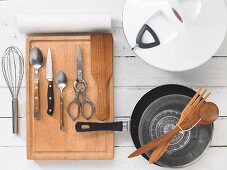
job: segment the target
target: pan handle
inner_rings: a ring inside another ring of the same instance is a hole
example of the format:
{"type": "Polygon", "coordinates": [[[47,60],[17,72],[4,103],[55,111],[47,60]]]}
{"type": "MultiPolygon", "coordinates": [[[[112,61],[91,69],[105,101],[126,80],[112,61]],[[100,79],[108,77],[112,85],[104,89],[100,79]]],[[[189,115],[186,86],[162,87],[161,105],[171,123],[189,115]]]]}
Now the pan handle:
{"type": "Polygon", "coordinates": [[[90,122],[77,122],[75,126],[76,131],[79,132],[84,132],[101,131],[122,131],[123,129],[123,122],[121,121],[117,122],[106,123],[90,122]]]}

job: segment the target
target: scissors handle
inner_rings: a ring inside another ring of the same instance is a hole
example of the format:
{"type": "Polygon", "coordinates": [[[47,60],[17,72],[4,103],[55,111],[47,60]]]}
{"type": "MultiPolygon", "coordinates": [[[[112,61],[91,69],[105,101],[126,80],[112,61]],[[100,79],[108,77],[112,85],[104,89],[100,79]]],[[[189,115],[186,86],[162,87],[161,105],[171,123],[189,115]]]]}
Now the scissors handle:
{"type": "Polygon", "coordinates": [[[79,117],[81,104],[80,103],[79,99],[75,97],[68,105],[67,108],[67,112],[70,118],[74,121],[79,117]],[[78,110],[76,114],[75,115],[71,114],[70,109],[72,105],[73,104],[77,104],[78,106],[78,110]]]}
{"type": "Polygon", "coordinates": [[[95,111],[95,107],[93,103],[83,94],[83,96],[82,94],[83,98],[81,102],[77,99],[79,98],[75,98],[68,104],[67,108],[67,112],[70,118],[74,121],[79,117],[79,114],[82,114],[83,117],[87,119],[90,119],[95,111]],[[77,104],[78,106],[78,110],[76,114],[74,115],[70,113],[72,112],[70,112],[72,104],[77,104]],[[84,109],[85,104],[89,104],[91,108],[91,111],[90,112],[85,114],[84,109]]]}
{"type": "Polygon", "coordinates": [[[70,118],[74,121],[79,117],[79,114],[82,114],[83,117],[89,120],[95,111],[95,107],[93,103],[86,97],[86,92],[87,86],[86,82],[82,79],[83,80],[77,80],[74,82],[74,86],[75,96],[73,100],[68,104],[67,108],[67,112],[70,118]],[[78,105],[78,109],[77,114],[71,114],[71,107],[74,103],[78,105]],[[89,113],[85,113],[84,108],[84,107],[87,103],[89,106],[90,104],[91,110],[89,113]],[[82,88],[78,88],[77,85],[79,83],[81,83],[83,85],[82,88]],[[79,95],[81,95],[81,100],[79,99],[79,95]]]}
{"type": "Polygon", "coordinates": [[[93,103],[86,97],[85,92],[82,93],[81,109],[81,114],[82,114],[84,118],[89,119],[90,119],[95,111],[95,107],[93,103]],[[91,108],[91,111],[85,114],[84,109],[85,104],[89,104],[91,108]]]}

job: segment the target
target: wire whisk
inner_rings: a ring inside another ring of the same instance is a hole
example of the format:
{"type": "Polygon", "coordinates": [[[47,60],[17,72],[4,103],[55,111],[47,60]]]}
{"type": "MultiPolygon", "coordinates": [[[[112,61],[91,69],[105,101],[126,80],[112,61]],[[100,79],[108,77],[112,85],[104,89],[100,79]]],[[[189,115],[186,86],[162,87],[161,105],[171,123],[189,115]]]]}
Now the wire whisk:
{"type": "Polygon", "coordinates": [[[2,69],[3,75],[5,79],[7,85],[10,91],[12,98],[12,119],[13,129],[13,133],[18,133],[18,97],[22,82],[24,74],[24,60],[23,56],[21,52],[17,47],[11,46],[12,47],[8,47],[5,51],[2,60],[2,69]]]}

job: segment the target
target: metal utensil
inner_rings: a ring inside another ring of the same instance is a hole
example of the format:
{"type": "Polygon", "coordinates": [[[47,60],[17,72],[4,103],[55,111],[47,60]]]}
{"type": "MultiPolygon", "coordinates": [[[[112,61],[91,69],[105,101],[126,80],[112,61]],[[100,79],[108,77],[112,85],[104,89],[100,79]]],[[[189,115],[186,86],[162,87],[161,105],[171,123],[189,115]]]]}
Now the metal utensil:
{"type": "Polygon", "coordinates": [[[30,50],[29,61],[32,66],[33,66],[34,70],[34,118],[38,120],[39,118],[40,120],[40,110],[39,106],[40,101],[39,96],[39,81],[38,70],[42,67],[43,63],[43,55],[40,49],[35,47],[30,50]]]}
{"type": "Polygon", "coordinates": [[[46,65],[46,78],[48,81],[48,88],[47,95],[48,107],[47,112],[49,115],[53,115],[54,109],[54,99],[53,84],[53,77],[52,62],[52,57],[50,48],[48,48],[48,51],[46,65]]]}
{"type": "Polygon", "coordinates": [[[86,96],[87,84],[85,80],[83,78],[83,64],[81,48],[79,47],[78,46],[77,63],[77,78],[75,82],[74,83],[73,87],[75,92],[75,96],[69,104],[68,103],[67,110],[68,114],[70,118],[74,121],[77,119],[80,114],[82,114],[83,117],[87,119],[91,118],[91,117],[95,110],[95,106],[94,105],[86,96]],[[72,105],[74,103],[78,105],[78,110],[76,115],[75,113],[75,116],[71,114],[70,109],[72,105]],[[84,107],[86,103],[87,104],[90,105],[91,109],[92,110],[88,113],[85,113],[84,111],[84,107]],[[79,89],[79,84],[83,86],[80,88],[79,89]],[[81,101],[79,97],[79,96],[81,95],[81,101]]]}
{"type": "Polygon", "coordinates": [[[62,71],[61,71],[57,73],[56,78],[56,84],[60,90],[60,130],[62,130],[63,132],[64,128],[64,123],[63,108],[63,102],[64,104],[63,95],[63,89],[66,87],[67,83],[67,78],[64,72],[62,71]]]}
{"type": "Polygon", "coordinates": [[[12,98],[12,115],[13,133],[18,133],[18,96],[22,82],[24,73],[24,60],[23,56],[21,52],[17,47],[11,46],[12,47],[8,47],[5,52],[2,59],[2,71],[7,85],[10,91],[12,98]]]}

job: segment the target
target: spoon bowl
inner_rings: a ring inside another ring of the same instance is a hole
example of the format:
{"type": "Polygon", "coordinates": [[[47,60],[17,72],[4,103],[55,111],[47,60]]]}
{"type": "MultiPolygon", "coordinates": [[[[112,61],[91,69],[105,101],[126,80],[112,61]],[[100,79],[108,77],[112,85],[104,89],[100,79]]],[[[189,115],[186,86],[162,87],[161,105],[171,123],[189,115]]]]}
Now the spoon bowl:
{"type": "Polygon", "coordinates": [[[41,67],[42,67],[43,63],[43,55],[40,49],[35,47],[30,50],[29,61],[30,63],[33,67],[34,68],[37,70],[41,67]]]}
{"type": "Polygon", "coordinates": [[[56,84],[61,91],[66,87],[67,83],[67,78],[64,72],[62,71],[61,71],[57,73],[56,80],[56,84]]]}
{"type": "Polygon", "coordinates": [[[214,122],[218,117],[219,113],[219,109],[218,109],[217,105],[211,102],[207,102],[203,104],[199,111],[199,114],[202,120],[201,119],[201,124],[210,124],[214,122]]]}

